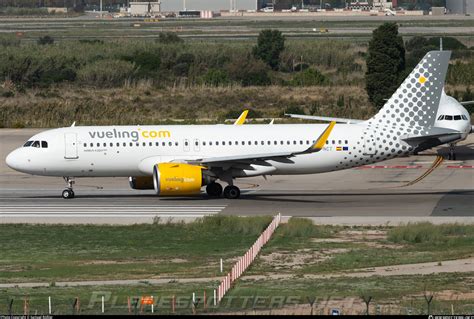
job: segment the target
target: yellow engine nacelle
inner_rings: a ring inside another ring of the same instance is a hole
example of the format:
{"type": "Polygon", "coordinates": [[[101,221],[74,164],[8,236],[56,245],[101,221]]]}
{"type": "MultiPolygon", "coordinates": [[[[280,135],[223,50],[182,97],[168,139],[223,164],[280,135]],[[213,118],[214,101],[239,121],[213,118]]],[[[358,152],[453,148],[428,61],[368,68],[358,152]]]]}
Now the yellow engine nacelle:
{"type": "Polygon", "coordinates": [[[203,174],[204,167],[195,165],[176,163],[161,163],[155,165],[153,171],[153,182],[156,193],[160,196],[169,196],[190,195],[199,194],[202,186],[207,185],[210,181],[209,177],[203,174]]]}
{"type": "Polygon", "coordinates": [[[129,184],[132,189],[139,190],[149,190],[154,189],[153,177],[151,176],[140,176],[138,177],[129,177],[129,184]]]}

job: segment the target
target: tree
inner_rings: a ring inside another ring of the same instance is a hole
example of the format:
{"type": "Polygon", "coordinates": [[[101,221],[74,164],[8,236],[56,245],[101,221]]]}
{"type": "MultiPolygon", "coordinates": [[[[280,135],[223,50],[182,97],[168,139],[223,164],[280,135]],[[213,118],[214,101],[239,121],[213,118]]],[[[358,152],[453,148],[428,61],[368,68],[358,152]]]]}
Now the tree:
{"type": "Polygon", "coordinates": [[[405,51],[402,37],[398,35],[398,27],[396,23],[385,23],[373,31],[373,35],[369,45],[367,61],[367,71],[365,76],[367,93],[369,97],[369,101],[375,106],[379,108],[383,106],[384,100],[390,97],[396,90],[403,79],[405,64],[405,51]]]}
{"type": "Polygon", "coordinates": [[[270,66],[272,69],[276,70],[278,67],[280,59],[280,53],[284,50],[284,46],[285,38],[279,30],[272,30],[268,29],[266,30],[262,30],[259,34],[257,44],[253,49],[253,53],[256,58],[260,59],[270,66]]]}

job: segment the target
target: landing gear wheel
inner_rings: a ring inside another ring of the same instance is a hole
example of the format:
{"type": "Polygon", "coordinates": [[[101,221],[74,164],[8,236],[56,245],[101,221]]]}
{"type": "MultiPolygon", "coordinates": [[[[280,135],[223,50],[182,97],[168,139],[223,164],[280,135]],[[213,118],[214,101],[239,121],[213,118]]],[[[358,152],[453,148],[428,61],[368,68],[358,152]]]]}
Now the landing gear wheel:
{"type": "Polygon", "coordinates": [[[75,195],[73,190],[71,189],[64,189],[62,193],[62,197],[65,199],[70,199],[74,198],[74,194],[75,195]]]}
{"type": "Polygon", "coordinates": [[[451,160],[456,160],[455,145],[451,145],[449,151],[448,159],[451,160]]]}
{"type": "Polygon", "coordinates": [[[208,184],[206,188],[206,191],[209,196],[214,197],[220,197],[222,194],[223,190],[222,186],[218,183],[213,182],[209,184],[208,184]]]}
{"type": "Polygon", "coordinates": [[[229,199],[236,199],[240,197],[240,190],[238,187],[231,185],[226,187],[225,186],[224,192],[224,196],[229,199]]]}

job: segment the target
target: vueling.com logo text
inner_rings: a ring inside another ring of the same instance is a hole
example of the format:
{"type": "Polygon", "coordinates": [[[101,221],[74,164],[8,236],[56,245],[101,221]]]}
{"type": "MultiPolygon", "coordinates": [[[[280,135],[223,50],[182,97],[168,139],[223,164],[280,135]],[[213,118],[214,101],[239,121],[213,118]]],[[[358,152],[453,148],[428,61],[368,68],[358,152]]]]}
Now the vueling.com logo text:
{"type": "Polygon", "coordinates": [[[139,140],[140,134],[144,138],[171,138],[171,133],[166,130],[144,130],[140,128],[136,130],[127,131],[120,131],[114,128],[115,129],[103,131],[90,131],[89,134],[91,138],[96,139],[94,138],[105,139],[103,138],[112,139],[126,139],[130,138],[134,142],[139,140]]]}

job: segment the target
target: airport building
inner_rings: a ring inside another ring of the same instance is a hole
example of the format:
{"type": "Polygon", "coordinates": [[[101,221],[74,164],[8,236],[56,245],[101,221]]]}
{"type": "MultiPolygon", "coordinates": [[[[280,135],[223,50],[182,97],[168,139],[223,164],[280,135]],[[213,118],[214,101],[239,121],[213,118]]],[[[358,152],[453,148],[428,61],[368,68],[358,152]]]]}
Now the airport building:
{"type": "Polygon", "coordinates": [[[448,12],[448,13],[457,14],[470,14],[470,15],[474,14],[474,0],[446,0],[446,8],[448,12]]]}
{"type": "Polygon", "coordinates": [[[130,2],[130,6],[129,11],[130,15],[135,16],[151,16],[158,15],[161,11],[161,3],[158,1],[154,2],[148,1],[132,1],[134,2],[130,2]]]}
{"type": "Polygon", "coordinates": [[[258,10],[266,5],[266,3],[272,1],[252,0],[161,0],[161,12],[176,12],[188,10],[189,11],[199,11],[208,10],[216,12],[223,11],[249,11],[258,10]]]}

